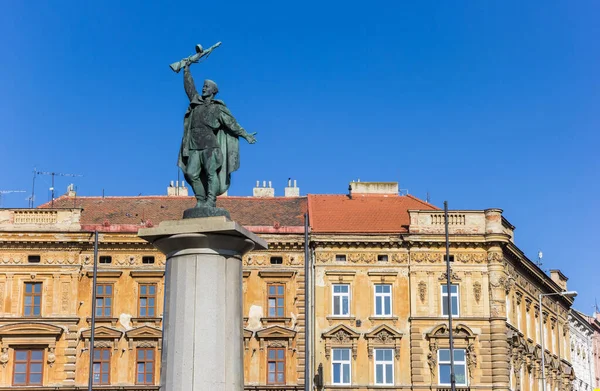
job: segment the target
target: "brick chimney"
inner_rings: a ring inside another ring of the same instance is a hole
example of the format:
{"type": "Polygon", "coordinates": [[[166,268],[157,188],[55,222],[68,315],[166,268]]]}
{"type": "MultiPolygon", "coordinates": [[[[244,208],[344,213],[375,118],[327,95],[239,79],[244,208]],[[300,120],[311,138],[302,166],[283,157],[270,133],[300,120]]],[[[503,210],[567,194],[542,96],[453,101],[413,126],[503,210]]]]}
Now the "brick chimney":
{"type": "Polygon", "coordinates": [[[169,186],[167,189],[167,195],[170,196],[188,196],[188,189],[185,185],[185,183],[183,180],[180,184],[179,181],[171,181],[169,186]]]}
{"type": "Polygon", "coordinates": [[[260,185],[260,181],[257,181],[256,186],[253,190],[253,196],[259,198],[265,198],[274,197],[275,195],[275,190],[272,186],[272,185],[271,181],[268,181],[268,188],[267,185],[267,181],[263,181],[262,186],[261,188],[260,185]]]}
{"type": "Polygon", "coordinates": [[[292,184],[292,180],[288,178],[288,183],[286,188],[285,189],[285,197],[299,197],[300,195],[300,191],[298,186],[297,188],[297,181],[293,179],[293,186],[292,184]]]}
{"type": "Polygon", "coordinates": [[[567,282],[568,278],[559,270],[557,269],[552,269],[554,270],[550,270],[551,278],[553,281],[559,285],[563,291],[567,291],[567,282]]]}
{"type": "Polygon", "coordinates": [[[349,187],[350,196],[374,195],[383,196],[397,196],[399,192],[399,187],[398,182],[361,182],[359,180],[350,182],[349,187]]]}

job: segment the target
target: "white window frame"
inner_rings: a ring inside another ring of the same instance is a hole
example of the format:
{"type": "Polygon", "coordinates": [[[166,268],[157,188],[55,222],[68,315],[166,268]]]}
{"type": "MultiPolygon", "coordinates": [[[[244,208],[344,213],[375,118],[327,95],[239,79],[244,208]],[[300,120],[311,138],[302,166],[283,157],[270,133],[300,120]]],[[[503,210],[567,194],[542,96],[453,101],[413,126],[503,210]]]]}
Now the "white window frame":
{"type": "MultiPolygon", "coordinates": [[[[468,386],[468,370],[466,360],[466,353],[465,349],[452,349],[455,351],[463,351],[464,355],[464,360],[460,361],[454,360],[454,365],[455,369],[459,365],[464,367],[465,379],[464,383],[455,382],[456,386],[468,386]]],[[[438,381],[438,386],[450,386],[450,383],[441,383],[441,365],[450,365],[450,360],[442,361],[439,354],[443,351],[450,351],[450,349],[439,349],[437,353],[438,365],[437,363],[438,381]]]]}
{"type": "Polygon", "coordinates": [[[332,284],[332,299],[331,306],[332,304],[331,310],[332,316],[336,316],[343,317],[350,316],[351,310],[350,312],[351,298],[351,289],[350,284],[332,284]],[[348,312],[343,314],[343,298],[347,296],[348,304],[348,312]],[[344,286],[348,288],[348,292],[335,292],[335,286],[344,286]],[[335,311],[335,301],[338,297],[340,301],[339,310],[340,308],[340,313],[336,314],[335,311]]]}
{"type": "MultiPolygon", "coordinates": [[[[460,288],[459,284],[453,284],[450,286],[454,287],[455,285],[457,292],[452,294],[452,287],[449,296],[457,298],[456,303],[457,301],[456,310],[456,314],[453,314],[452,317],[460,317],[460,288]]],[[[441,297],[440,306],[442,316],[448,316],[448,314],[444,314],[444,304],[447,300],[448,294],[444,294],[444,288],[448,285],[444,284],[440,286],[440,293],[441,297]]],[[[451,310],[455,308],[451,305],[453,307],[448,309],[451,310]]]]}
{"type": "Polygon", "coordinates": [[[394,354],[393,349],[374,349],[374,379],[376,385],[393,385],[395,381],[394,364],[394,354]],[[377,351],[389,351],[391,354],[391,360],[377,360],[377,351]],[[378,365],[383,366],[383,377],[382,382],[377,382],[377,369],[378,365]],[[385,368],[389,365],[391,367],[392,379],[391,383],[387,383],[386,380],[387,369],[385,368]]]}
{"type": "Polygon", "coordinates": [[[352,368],[351,357],[352,353],[350,348],[332,348],[331,380],[331,385],[350,385],[352,382],[352,368]],[[337,360],[335,358],[335,351],[347,351],[348,355],[348,359],[346,360],[341,359],[337,360]],[[340,364],[340,382],[335,383],[334,374],[334,367],[336,364],[340,364]],[[345,372],[345,365],[348,371],[348,375],[349,382],[344,384],[343,380],[345,372]]]}
{"type": "Polygon", "coordinates": [[[391,317],[393,312],[392,289],[392,284],[376,284],[374,287],[374,316],[379,317],[391,317]],[[377,292],[377,287],[384,286],[389,287],[389,292],[385,293],[377,292]],[[389,313],[385,313],[385,298],[389,299],[389,313]],[[381,301],[381,313],[377,313],[377,303],[378,297],[381,301]]]}

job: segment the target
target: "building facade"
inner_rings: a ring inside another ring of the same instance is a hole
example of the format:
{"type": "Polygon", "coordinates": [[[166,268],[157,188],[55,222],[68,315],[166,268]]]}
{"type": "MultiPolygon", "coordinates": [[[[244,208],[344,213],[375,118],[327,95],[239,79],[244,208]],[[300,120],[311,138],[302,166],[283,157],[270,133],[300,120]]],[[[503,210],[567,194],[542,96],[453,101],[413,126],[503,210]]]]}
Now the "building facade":
{"type": "MultiPolygon", "coordinates": [[[[219,197],[218,204],[230,211],[232,218],[269,242],[268,250],[251,252],[243,258],[245,390],[301,390],[308,376],[317,390],[449,389],[448,311],[453,314],[454,352],[457,386],[461,389],[541,391],[541,354],[545,355],[548,391],[571,390],[574,378],[568,316],[572,300],[557,295],[544,298],[542,311],[537,306],[539,294],[566,291],[566,277],[556,270],[549,277],[527,258],[514,243],[514,228],[497,208],[480,211],[450,211],[450,235],[452,270],[450,291],[445,285],[446,278],[443,212],[428,203],[398,192],[397,183],[351,183],[349,194],[300,196],[297,187],[289,184],[284,197],[275,197],[271,186],[256,187],[253,197],[219,197]],[[309,275],[305,275],[305,245],[308,249],[309,275]],[[305,237],[304,214],[309,216],[310,230],[305,237]],[[452,308],[444,304],[449,295],[452,308]],[[540,350],[543,337],[546,349],[540,350]]],[[[137,229],[180,218],[182,211],[194,205],[194,199],[170,188],[169,197],[79,197],[72,192],[36,209],[0,209],[0,390],[85,389],[89,378],[94,232],[99,231],[96,315],[92,379],[97,389],[157,390],[159,385],[165,257],[137,236],[137,229]]]]}
{"type": "Polygon", "coordinates": [[[594,331],[592,326],[585,315],[573,309],[569,312],[569,321],[571,337],[570,345],[571,355],[571,360],[575,375],[573,382],[573,387],[574,391],[588,391],[594,389],[595,377],[593,342],[594,331]]]}

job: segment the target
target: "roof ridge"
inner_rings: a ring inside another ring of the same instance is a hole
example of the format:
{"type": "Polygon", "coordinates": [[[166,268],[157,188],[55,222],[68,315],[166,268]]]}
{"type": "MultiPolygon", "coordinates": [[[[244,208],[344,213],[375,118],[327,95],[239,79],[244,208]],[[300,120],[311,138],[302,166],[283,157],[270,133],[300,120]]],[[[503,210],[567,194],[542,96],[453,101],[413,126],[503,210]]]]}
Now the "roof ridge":
{"type": "Polygon", "coordinates": [[[405,196],[410,198],[416,201],[417,201],[422,204],[427,206],[432,207],[439,210],[441,208],[439,208],[434,205],[422,200],[421,199],[409,194],[406,194],[405,196]]]}

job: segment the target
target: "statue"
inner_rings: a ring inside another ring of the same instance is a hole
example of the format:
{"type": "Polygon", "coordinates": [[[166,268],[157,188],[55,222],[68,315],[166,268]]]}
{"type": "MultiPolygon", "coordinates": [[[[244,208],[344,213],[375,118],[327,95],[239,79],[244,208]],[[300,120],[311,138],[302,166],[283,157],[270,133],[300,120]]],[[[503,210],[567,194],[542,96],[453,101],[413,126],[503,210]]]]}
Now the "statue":
{"type": "Polygon", "coordinates": [[[182,170],[185,178],[193,190],[197,201],[195,208],[189,209],[184,212],[183,218],[216,216],[223,215],[230,217],[226,210],[216,207],[216,197],[226,192],[230,185],[231,173],[239,169],[239,137],[245,138],[251,145],[256,142],[255,133],[247,133],[245,129],[241,127],[223,102],[214,98],[218,92],[218,87],[216,83],[206,79],[200,95],[197,91],[189,68],[192,63],[198,63],[200,58],[208,55],[219,43],[204,52],[199,44],[196,48],[197,54],[184,59],[170,66],[177,73],[183,66],[184,70],[184,88],[189,99],[190,103],[184,117],[184,132],[179,154],[178,165],[182,170]]]}

